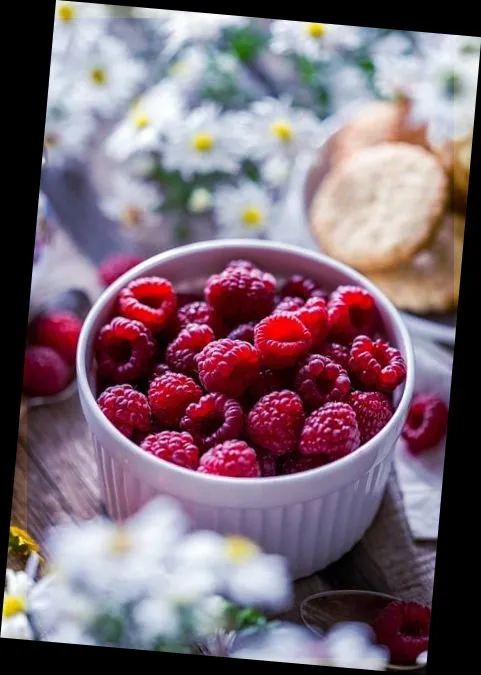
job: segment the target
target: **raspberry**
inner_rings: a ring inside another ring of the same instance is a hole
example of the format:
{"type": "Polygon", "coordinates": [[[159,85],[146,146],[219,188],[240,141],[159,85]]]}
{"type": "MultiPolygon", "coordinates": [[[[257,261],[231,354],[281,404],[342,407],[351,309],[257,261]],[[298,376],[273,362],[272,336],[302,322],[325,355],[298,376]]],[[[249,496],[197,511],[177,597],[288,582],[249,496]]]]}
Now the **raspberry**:
{"type": "Polygon", "coordinates": [[[378,644],[385,646],[390,651],[390,664],[415,664],[417,658],[420,654],[428,649],[431,615],[431,609],[414,602],[392,601],[377,615],[373,626],[378,644]]]}
{"type": "Polygon", "coordinates": [[[278,304],[273,313],[276,314],[284,312],[290,313],[300,320],[310,332],[314,343],[319,344],[323,344],[328,332],[328,315],[325,301],[321,298],[312,297],[305,302],[299,298],[291,298],[287,297],[278,304]]]}
{"type": "Polygon", "coordinates": [[[202,389],[190,378],[181,373],[167,373],[153,380],[149,387],[148,398],[154,415],[160,423],[164,425],[168,428],[174,428],[178,426],[187,408],[190,404],[198,401],[202,396],[202,389]]]}
{"type": "Polygon", "coordinates": [[[31,327],[31,339],[33,344],[40,345],[54,349],[72,367],[75,363],[75,357],[77,353],[77,345],[80,333],[82,329],[82,323],[79,318],[70,312],[53,312],[50,314],[44,314],[33,320],[31,327]]]}
{"type": "Polygon", "coordinates": [[[298,275],[292,275],[283,285],[281,289],[281,297],[298,297],[306,300],[310,298],[315,291],[319,291],[320,289],[319,285],[312,279],[298,275]]]}
{"type": "Polygon", "coordinates": [[[299,446],[300,453],[307,456],[315,455],[322,456],[331,461],[342,458],[357,449],[360,444],[360,434],[354,410],[348,404],[340,402],[332,402],[325,405],[311,414],[306,421],[302,433],[299,446]]]}
{"type": "Polygon", "coordinates": [[[233,269],[244,269],[248,271],[256,270],[259,271],[257,267],[250,261],[242,259],[237,259],[229,262],[226,266],[224,270],[225,271],[233,269]]]}
{"type": "Polygon", "coordinates": [[[276,456],[281,456],[292,452],[297,449],[299,439],[304,423],[305,415],[301,399],[293,392],[286,390],[269,393],[259,400],[249,413],[247,423],[247,435],[250,440],[276,456]]]}
{"type": "Polygon", "coordinates": [[[247,342],[254,345],[254,334],[255,322],[251,322],[246,324],[241,324],[235,328],[229,333],[227,337],[232,340],[239,340],[247,342]]]}
{"type": "Polygon", "coordinates": [[[257,458],[258,463],[260,467],[262,477],[273,477],[278,475],[278,470],[276,458],[272,455],[266,452],[261,449],[256,450],[257,458]]]}
{"type": "Polygon", "coordinates": [[[372,341],[368,336],[357,336],[351,346],[349,364],[349,370],[357,379],[359,383],[368,389],[375,389],[389,394],[406,379],[406,366],[401,353],[386,342],[379,340],[372,341]]]}
{"type": "Polygon", "coordinates": [[[285,370],[282,371],[278,370],[262,369],[256,379],[251,385],[248,390],[249,397],[255,402],[264,396],[273,392],[291,388],[292,372],[285,370]]]}
{"type": "Polygon", "coordinates": [[[222,394],[208,394],[200,399],[197,403],[192,403],[186,410],[180,424],[181,429],[190,433],[200,450],[204,451],[225,441],[238,438],[241,434],[244,421],[244,413],[239,403],[235,399],[230,399],[222,394]]]}
{"type": "Polygon", "coordinates": [[[213,341],[205,347],[197,357],[197,364],[200,381],[206,390],[213,393],[222,393],[232,398],[240,398],[259,373],[260,367],[260,356],[256,348],[247,342],[227,339],[213,341]]]}
{"type": "Polygon", "coordinates": [[[329,342],[330,343],[325,344],[320,351],[322,355],[339,364],[343,369],[347,371],[349,362],[350,354],[350,348],[347,346],[329,342]]]}
{"type": "Polygon", "coordinates": [[[160,277],[145,277],[133,281],[120,291],[118,303],[121,314],[127,318],[140,321],[154,332],[158,332],[164,328],[176,311],[177,303],[175,292],[171,283],[167,280],[160,277]]]}
{"type": "Polygon", "coordinates": [[[140,322],[131,320],[121,317],[116,317],[108,324],[102,327],[98,335],[96,345],[96,355],[99,376],[118,384],[134,381],[143,377],[149,369],[156,350],[156,345],[149,330],[140,322]]]}
{"type": "Polygon", "coordinates": [[[446,433],[448,420],[448,408],[443,400],[432,394],[426,393],[420,393],[414,397],[410,407],[405,425],[402,432],[402,437],[406,440],[408,447],[412,454],[417,454],[425,450],[435,447],[442,440],[446,433]]]}
{"type": "Polygon", "coordinates": [[[137,265],[142,262],[142,258],[131,254],[115,254],[105,259],[101,264],[98,270],[98,275],[101,282],[105,287],[109,286],[115,281],[128,271],[137,265]]]}
{"type": "Polygon", "coordinates": [[[248,446],[245,442],[237,440],[231,440],[215,446],[205,453],[201,458],[198,472],[214,475],[243,478],[241,477],[250,478],[260,477],[261,473],[255,450],[248,446]]]}
{"type": "Polygon", "coordinates": [[[394,411],[392,403],[389,397],[379,392],[370,392],[352,391],[347,401],[355,411],[360,433],[361,444],[364,444],[382,430],[392,416],[394,411]]]}
{"type": "Polygon", "coordinates": [[[189,433],[172,431],[164,431],[159,433],[148,435],[142,442],[140,447],[147,452],[158,458],[186,469],[197,470],[199,463],[199,451],[194,442],[192,437],[189,433]]]}
{"type": "Polygon", "coordinates": [[[119,431],[128,438],[132,438],[135,432],[148,432],[151,427],[151,412],[148,400],[146,396],[140,392],[135,390],[131,385],[125,384],[112,386],[106,389],[99,397],[97,402],[102,412],[119,431]]]}
{"type": "Polygon", "coordinates": [[[374,300],[370,293],[362,288],[354,286],[340,286],[331,295],[328,302],[329,330],[330,337],[335,341],[343,343],[350,342],[359,334],[373,336],[377,327],[377,314],[374,300]]]}
{"type": "Polygon", "coordinates": [[[326,403],[332,401],[341,401],[345,399],[349,392],[351,384],[347,372],[336,363],[321,355],[310,355],[299,369],[295,381],[295,388],[308,411],[314,410],[326,403]]]}
{"type": "Polygon", "coordinates": [[[197,370],[196,357],[207,345],[215,340],[215,336],[213,330],[207,325],[194,323],[186,326],[166,349],[166,363],[173,371],[177,371],[193,377],[197,377],[197,370]]]}
{"type": "Polygon", "coordinates": [[[62,357],[55,350],[50,347],[35,345],[26,348],[24,360],[23,389],[26,394],[30,396],[47,396],[54,395],[64,390],[69,383],[73,378],[73,373],[71,368],[62,357]]]}
{"type": "Polygon", "coordinates": [[[270,316],[261,321],[255,328],[255,338],[254,343],[261,355],[263,365],[268,368],[279,369],[294,366],[308,351],[312,343],[312,338],[310,332],[299,319],[289,313],[278,313],[270,316]]]}
{"type": "Polygon", "coordinates": [[[205,299],[227,322],[236,324],[259,320],[270,314],[274,307],[274,301],[276,286],[275,278],[270,274],[262,272],[256,269],[247,269],[243,267],[227,268],[223,273],[211,276],[208,281],[205,290],[205,299]]]}
{"type": "Polygon", "coordinates": [[[286,457],[282,463],[280,473],[285,475],[302,472],[322,466],[330,462],[324,457],[314,456],[304,456],[298,453],[294,453],[286,457]]]}
{"type": "Polygon", "coordinates": [[[279,301],[274,310],[274,313],[285,312],[295,312],[304,306],[305,302],[302,298],[298,297],[294,297],[286,296],[279,301]]]}
{"type": "Polygon", "coordinates": [[[225,328],[222,321],[216,313],[214,309],[204,301],[188,303],[178,310],[177,314],[179,330],[190,324],[204,324],[210,327],[217,337],[225,334],[225,328]]]}

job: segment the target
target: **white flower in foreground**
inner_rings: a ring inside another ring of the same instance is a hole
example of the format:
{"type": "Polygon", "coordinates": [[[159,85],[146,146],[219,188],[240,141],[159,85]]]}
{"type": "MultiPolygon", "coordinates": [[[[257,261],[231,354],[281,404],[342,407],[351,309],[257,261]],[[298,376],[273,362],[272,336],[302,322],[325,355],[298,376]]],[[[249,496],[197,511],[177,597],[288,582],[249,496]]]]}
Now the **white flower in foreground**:
{"type": "Polygon", "coordinates": [[[47,114],[44,136],[45,144],[47,148],[49,165],[61,165],[69,158],[80,158],[85,150],[87,145],[93,134],[95,129],[95,123],[93,117],[87,113],[69,113],[69,111],[64,111],[64,113],[57,116],[51,114],[47,114]]]}
{"type": "Polygon", "coordinates": [[[88,19],[105,19],[110,17],[110,6],[104,4],[81,2],[73,2],[57,0],[55,10],[55,23],[61,25],[70,26],[74,24],[79,20],[88,19]]]}
{"type": "Polygon", "coordinates": [[[348,49],[358,47],[360,40],[359,29],[355,27],[331,24],[282,20],[277,20],[272,22],[271,29],[272,39],[269,47],[274,53],[282,55],[292,53],[314,61],[327,59],[332,53],[344,48],[348,49]]]}
{"type": "Polygon", "coordinates": [[[249,20],[245,17],[205,13],[176,11],[167,19],[165,27],[167,38],[166,51],[172,54],[176,52],[187,43],[192,42],[209,42],[217,40],[225,28],[240,27],[244,26],[249,20]]]}
{"type": "Polygon", "coordinates": [[[44,601],[43,593],[45,585],[41,583],[35,584],[34,580],[39,562],[39,556],[34,552],[28,559],[25,571],[16,572],[10,569],[6,569],[6,582],[3,602],[1,632],[1,637],[16,639],[33,639],[34,634],[27,614],[35,611],[36,606],[42,606],[44,601]]]}
{"type": "Polygon", "coordinates": [[[389,662],[389,654],[387,650],[374,644],[371,630],[366,624],[354,623],[344,623],[335,625],[325,636],[323,640],[323,649],[329,665],[346,668],[358,668],[364,670],[384,671],[389,662]]]}
{"type": "Polygon", "coordinates": [[[213,201],[212,195],[209,191],[204,188],[197,188],[192,191],[188,201],[187,207],[190,212],[195,214],[204,213],[210,209],[212,205],[213,201]]]}
{"type": "Polygon", "coordinates": [[[221,186],[214,194],[214,214],[221,229],[226,236],[235,237],[252,237],[265,231],[268,226],[272,215],[273,205],[270,197],[266,190],[256,183],[250,181],[246,181],[237,186],[221,186]]]}
{"type": "Polygon", "coordinates": [[[247,659],[308,664],[317,665],[319,661],[316,652],[318,642],[307,629],[298,625],[285,622],[281,622],[264,628],[242,631],[235,640],[229,656],[233,658],[247,659]]]}
{"type": "Polygon", "coordinates": [[[86,634],[82,627],[75,622],[71,622],[63,620],[61,625],[43,638],[44,641],[63,644],[74,644],[88,646],[95,646],[96,644],[94,640],[88,636],[86,634]]]}
{"type": "Polygon", "coordinates": [[[175,639],[180,632],[180,624],[179,617],[171,603],[165,599],[164,589],[158,591],[143,599],[136,605],[133,611],[133,617],[139,635],[146,644],[151,643],[160,636],[169,639],[175,639]]]}

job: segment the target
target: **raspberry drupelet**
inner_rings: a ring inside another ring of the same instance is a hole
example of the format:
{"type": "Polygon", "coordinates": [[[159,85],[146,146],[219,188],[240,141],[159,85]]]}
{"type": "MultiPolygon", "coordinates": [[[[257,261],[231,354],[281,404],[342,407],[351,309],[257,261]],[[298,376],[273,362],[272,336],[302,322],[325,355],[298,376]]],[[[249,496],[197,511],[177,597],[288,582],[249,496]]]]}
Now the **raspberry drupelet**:
{"type": "Polygon", "coordinates": [[[202,390],[194,380],[181,373],[175,373],[169,372],[153,380],[150,385],[148,392],[148,398],[153,414],[162,425],[169,429],[176,429],[187,408],[191,403],[195,403],[201,398],[203,394],[202,390]]]}
{"type": "Polygon", "coordinates": [[[247,436],[255,444],[277,457],[293,452],[297,449],[305,418],[305,414],[301,399],[294,392],[287,390],[270,393],[259,400],[249,412],[247,422],[247,436]]]}
{"type": "Polygon", "coordinates": [[[329,461],[339,459],[349,454],[358,448],[360,444],[360,434],[354,410],[348,404],[340,402],[332,402],[325,405],[311,414],[306,421],[300,438],[299,450],[302,455],[309,456],[315,455],[322,456],[329,461]]]}
{"type": "Polygon", "coordinates": [[[258,376],[260,369],[260,355],[257,349],[249,343],[238,340],[223,339],[212,342],[205,347],[197,357],[197,364],[200,381],[207,391],[213,393],[222,393],[232,398],[238,399],[243,395],[249,386],[258,376]]]}
{"type": "Polygon", "coordinates": [[[110,323],[103,326],[98,335],[95,348],[99,376],[111,382],[119,384],[133,382],[145,376],[151,367],[156,350],[156,345],[148,328],[141,322],[120,317],[116,317],[110,323]]]}
{"type": "Polygon", "coordinates": [[[121,385],[115,385],[106,389],[99,397],[97,401],[100,409],[110,422],[125,436],[131,440],[135,432],[145,433],[150,431],[151,427],[151,412],[148,400],[146,396],[140,392],[134,389],[131,385],[125,384],[121,385]]]}
{"type": "Polygon", "coordinates": [[[350,354],[350,346],[342,345],[336,343],[328,342],[324,344],[319,352],[322,355],[339,364],[344,370],[348,371],[350,354]]]}
{"type": "Polygon", "coordinates": [[[143,450],[153,455],[158,458],[181,467],[196,471],[199,465],[199,450],[190,434],[185,432],[169,431],[162,431],[162,432],[149,435],[143,440],[140,446],[143,450]]]}
{"type": "Polygon", "coordinates": [[[349,371],[362,386],[367,389],[380,391],[386,393],[391,393],[406,379],[406,365],[401,353],[386,342],[379,340],[372,341],[368,336],[362,335],[354,339],[351,346],[349,364],[349,371]]]}
{"type": "Polygon", "coordinates": [[[209,450],[201,457],[198,471],[201,473],[228,477],[245,478],[257,478],[261,476],[261,470],[257,458],[255,450],[243,441],[237,440],[231,440],[215,446],[209,450]]]}
{"type": "Polygon", "coordinates": [[[177,298],[172,284],[166,279],[154,276],[135,279],[120,291],[118,303],[120,313],[126,318],[142,322],[154,333],[159,332],[165,327],[176,312],[177,304],[177,298]]]}
{"type": "Polygon", "coordinates": [[[199,449],[203,452],[214,446],[228,440],[232,440],[241,437],[244,423],[244,413],[239,402],[222,394],[209,394],[202,397],[199,401],[188,406],[180,423],[181,430],[189,432],[192,436],[199,449]]]}
{"type": "Polygon", "coordinates": [[[321,355],[310,355],[302,364],[297,373],[295,381],[295,388],[303,402],[307,411],[312,411],[331,401],[343,401],[349,393],[351,384],[347,372],[336,363],[321,355]]]}
{"type": "Polygon", "coordinates": [[[290,313],[283,312],[271,315],[262,320],[256,327],[254,333],[254,343],[261,355],[262,365],[267,368],[276,369],[282,369],[294,366],[309,350],[312,344],[311,333],[300,320],[290,313]]]}

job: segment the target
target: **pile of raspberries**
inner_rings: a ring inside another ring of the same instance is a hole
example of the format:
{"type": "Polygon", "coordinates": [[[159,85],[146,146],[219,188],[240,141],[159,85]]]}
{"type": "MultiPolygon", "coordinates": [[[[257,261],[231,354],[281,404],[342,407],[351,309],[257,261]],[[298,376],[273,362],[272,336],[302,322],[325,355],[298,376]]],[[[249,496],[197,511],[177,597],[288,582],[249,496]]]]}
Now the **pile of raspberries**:
{"type": "Polygon", "coordinates": [[[162,460],[202,473],[241,478],[268,477],[290,474],[320,467],[350,454],[381,431],[394,413],[392,394],[406,379],[406,365],[401,353],[387,342],[373,297],[363,288],[345,285],[328,292],[312,279],[296,275],[279,284],[273,275],[244,260],[235,260],[207,280],[202,296],[179,294],[167,279],[156,276],[134,279],[119,292],[113,317],[101,329],[96,339],[99,408],[116,428],[144,450],[162,460]]]}

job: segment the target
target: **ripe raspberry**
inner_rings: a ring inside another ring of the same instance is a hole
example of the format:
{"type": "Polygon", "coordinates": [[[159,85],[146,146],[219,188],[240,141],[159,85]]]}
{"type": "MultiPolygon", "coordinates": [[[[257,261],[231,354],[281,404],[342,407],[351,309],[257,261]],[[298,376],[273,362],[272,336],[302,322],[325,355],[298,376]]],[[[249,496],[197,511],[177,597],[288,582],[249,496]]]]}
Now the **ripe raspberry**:
{"type": "Polygon", "coordinates": [[[329,342],[324,345],[320,351],[322,355],[339,364],[343,369],[347,371],[349,362],[350,354],[350,348],[347,346],[329,342]]]}
{"type": "Polygon", "coordinates": [[[199,472],[214,475],[243,478],[251,478],[260,477],[261,473],[255,450],[248,446],[245,442],[237,440],[231,440],[213,447],[202,456],[200,461],[199,472]]]}
{"type": "Polygon", "coordinates": [[[297,473],[320,467],[330,462],[325,457],[321,456],[304,456],[298,453],[294,453],[286,457],[281,464],[280,473],[284,475],[297,473]]]}
{"type": "Polygon", "coordinates": [[[227,339],[213,341],[205,347],[197,357],[197,364],[200,381],[206,390],[213,393],[222,393],[229,397],[239,399],[248,387],[256,378],[260,370],[260,356],[256,348],[247,342],[227,339]]]}
{"type": "Polygon", "coordinates": [[[340,402],[332,402],[325,405],[311,414],[306,421],[301,437],[299,447],[300,453],[307,456],[315,455],[322,456],[331,461],[342,458],[357,449],[360,444],[360,434],[354,410],[348,404],[340,402]]]}
{"type": "Polygon", "coordinates": [[[59,311],[37,317],[32,323],[31,328],[31,340],[33,344],[50,347],[60,354],[69,365],[75,365],[76,354],[78,341],[82,326],[81,320],[74,314],[68,311],[59,311]]]}
{"type": "Polygon", "coordinates": [[[286,312],[295,312],[304,306],[305,302],[306,301],[299,297],[293,297],[287,296],[279,300],[276,306],[273,313],[286,312]]]}
{"type": "Polygon", "coordinates": [[[170,429],[176,428],[179,424],[187,408],[190,404],[198,401],[202,396],[202,389],[190,378],[181,373],[167,373],[156,379],[150,384],[148,395],[148,399],[154,415],[162,425],[170,429]]]}
{"type": "Polygon", "coordinates": [[[60,355],[55,350],[50,347],[36,345],[27,347],[25,351],[24,363],[23,386],[24,393],[30,396],[47,396],[54,395],[64,390],[73,378],[73,373],[72,369],[60,355]]]}
{"type": "Polygon", "coordinates": [[[362,386],[368,389],[375,389],[389,394],[406,379],[406,366],[401,353],[386,342],[379,340],[372,341],[369,337],[362,335],[356,338],[351,346],[349,364],[349,370],[357,379],[362,386]]]}
{"type": "Polygon", "coordinates": [[[140,321],[155,333],[163,329],[175,313],[177,305],[176,295],[172,285],[169,281],[160,277],[144,277],[133,281],[120,291],[118,302],[120,313],[127,318],[140,321]]]}
{"type": "Polygon", "coordinates": [[[354,286],[340,286],[331,295],[328,302],[329,332],[331,339],[345,344],[350,342],[359,334],[373,336],[377,327],[377,312],[374,300],[370,293],[362,288],[354,286]]]}
{"type": "Polygon", "coordinates": [[[352,391],[347,400],[355,412],[360,433],[361,444],[364,444],[382,430],[392,416],[394,411],[392,403],[389,397],[379,392],[370,392],[352,391]]]}
{"type": "Polygon", "coordinates": [[[295,382],[295,388],[303,402],[306,410],[313,411],[329,401],[342,401],[347,397],[351,384],[347,372],[336,363],[321,355],[311,355],[304,362],[298,370],[295,382]]]}
{"type": "Polygon", "coordinates": [[[287,313],[278,313],[270,316],[261,321],[256,327],[254,344],[261,354],[263,365],[268,368],[280,369],[293,366],[307,353],[312,343],[312,338],[310,332],[300,320],[291,314],[287,313]]]}
{"type": "Polygon", "coordinates": [[[258,463],[260,467],[262,477],[273,477],[278,475],[278,468],[276,458],[272,455],[265,451],[261,449],[256,449],[257,459],[258,463]]]}
{"type": "Polygon", "coordinates": [[[392,601],[378,615],[374,622],[374,630],[378,644],[385,646],[390,651],[390,663],[395,664],[413,665],[420,654],[428,649],[431,615],[431,609],[414,602],[408,602],[392,601]]]}
{"type": "Polygon", "coordinates": [[[265,317],[273,310],[276,285],[275,279],[272,275],[255,269],[249,270],[242,267],[229,268],[223,272],[210,277],[205,288],[205,299],[229,324],[247,323],[251,321],[257,321],[265,317]]]}
{"type": "Polygon", "coordinates": [[[283,390],[266,395],[257,402],[248,415],[247,424],[247,435],[251,441],[276,456],[280,456],[291,453],[297,449],[299,439],[304,423],[305,415],[301,399],[294,392],[283,390]]]}
{"type": "Polygon", "coordinates": [[[253,345],[254,343],[254,334],[255,322],[251,322],[246,324],[241,324],[235,328],[229,333],[227,337],[232,340],[239,340],[247,342],[253,345]]]}
{"type": "Polygon", "coordinates": [[[140,447],[147,452],[158,458],[187,469],[197,470],[199,463],[199,451],[194,442],[192,437],[189,433],[172,431],[164,431],[159,433],[148,435],[142,442],[140,447]]]}
{"type": "Polygon", "coordinates": [[[123,253],[113,255],[105,259],[101,264],[98,270],[98,275],[101,282],[105,287],[109,286],[115,281],[128,271],[137,265],[142,262],[142,258],[131,254],[121,254],[123,253]]]}
{"type": "Polygon", "coordinates": [[[178,323],[179,330],[191,324],[203,324],[209,326],[217,337],[222,337],[225,333],[225,327],[222,321],[213,308],[204,301],[200,301],[187,304],[180,308],[177,313],[178,323]]]}
{"type": "Polygon", "coordinates": [[[319,285],[312,279],[298,275],[292,275],[283,285],[281,289],[281,297],[298,297],[306,300],[310,298],[315,291],[319,291],[320,289],[319,285]]]}
{"type": "Polygon", "coordinates": [[[241,434],[244,421],[244,413],[239,403],[235,400],[229,398],[222,394],[209,394],[204,396],[196,403],[189,405],[180,423],[181,430],[189,432],[200,450],[204,451],[225,441],[238,438],[241,434]]]}
{"type": "Polygon", "coordinates": [[[290,389],[293,378],[293,373],[289,370],[279,370],[261,369],[259,374],[248,390],[248,395],[251,401],[255,403],[261,398],[275,391],[281,391],[284,389],[290,389]]]}
{"type": "Polygon", "coordinates": [[[166,362],[171,370],[183,373],[192,377],[197,377],[197,370],[196,357],[204,348],[207,345],[215,340],[215,336],[213,330],[207,325],[194,323],[186,326],[166,349],[166,362]]]}
{"type": "Polygon", "coordinates": [[[131,320],[121,317],[116,317],[108,324],[102,327],[98,335],[96,345],[96,355],[99,376],[118,384],[132,382],[145,376],[151,365],[156,349],[155,343],[149,330],[141,322],[131,320]]]}
{"type": "Polygon", "coordinates": [[[410,407],[405,425],[402,432],[402,436],[406,441],[409,449],[412,454],[418,454],[425,450],[435,447],[442,440],[446,433],[448,421],[448,408],[443,400],[432,394],[425,394],[421,393],[414,397],[410,407]]]}
{"type": "Polygon", "coordinates": [[[291,298],[287,297],[278,304],[273,313],[276,314],[284,312],[292,314],[302,322],[310,332],[314,344],[319,345],[323,343],[328,333],[328,318],[327,309],[325,301],[321,298],[312,297],[305,302],[299,298],[291,298]]]}
{"type": "Polygon", "coordinates": [[[112,386],[106,389],[99,397],[97,402],[102,412],[119,431],[128,438],[132,438],[135,432],[148,432],[151,428],[151,410],[146,396],[140,392],[135,390],[131,385],[125,384],[112,386]]]}

